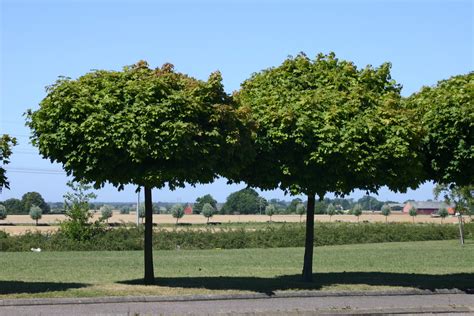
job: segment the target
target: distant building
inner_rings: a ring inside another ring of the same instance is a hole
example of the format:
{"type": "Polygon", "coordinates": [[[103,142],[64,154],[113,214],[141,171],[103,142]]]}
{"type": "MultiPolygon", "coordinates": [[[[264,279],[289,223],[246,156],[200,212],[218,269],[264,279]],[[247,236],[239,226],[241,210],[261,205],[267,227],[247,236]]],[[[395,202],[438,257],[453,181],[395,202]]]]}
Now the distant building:
{"type": "Polygon", "coordinates": [[[193,214],[193,209],[191,205],[189,203],[184,210],[184,214],[186,215],[190,215],[193,214]]]}
{"type": "Polygon", "coordinates": [[[408,201],[403,208],[403,213],[409,213],[410,209],[413,207],[416,209],[418,214],[425,214],[429,215],[431,214],[436,213],[442,208],[446,208],[449,214],[454,214],[454,208],[450,206],[443,202],[433,201],[408,201]]]}

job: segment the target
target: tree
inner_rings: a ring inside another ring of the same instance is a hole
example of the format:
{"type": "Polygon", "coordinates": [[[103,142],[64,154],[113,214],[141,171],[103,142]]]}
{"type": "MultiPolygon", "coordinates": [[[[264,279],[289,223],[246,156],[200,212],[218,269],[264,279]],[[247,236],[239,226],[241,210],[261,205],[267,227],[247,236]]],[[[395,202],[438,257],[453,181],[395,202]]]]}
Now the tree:
{"type": "Polygon", "coordinates": [[[282,65],[255,73],[241,85],[241,89],[234,96],[242,111],[248,113],[248,119],[256,126],[253,139],[256,158],[232,180],[245,181],[248,185],[265,189],[279,188],[293,194],[304,194],[308,196],[307,210],[305,252],[302,278],[306,281],[312,281],[315,199],[316,194],[322,202],[327,192],[333,192],[337,195],[349,194],[355,188],[376,192],[384,184],[394,191],[404,191],[411,186],[415,187],[420,183],[418,148],[419,127],[400,102],[400,87],[390,76],[390,64],[386,63],[377,68],[369,66],[359,70],[352,62],[340,60],[332,53],[328,55],[319,54],[314,61],[303,54],[286,59],[282,65]]]}
{"type": "Polygon", "coordinates": [[[144,222],[146,212],[145,211],[145,204],[141,203],[139,206],[138,211],[139,214],[138,215],[141,220],[142,224],[143,224],[143,220],[144,222]]]}
{"type": "Polygon", "coordinates": [[[415,218],[417,215],[417,209],[414,207],[413,207],[409,210],[409,214],[412,218],[413,224],[415,219],[415,218]]]}
{"type": "Polygon", "coordinates": [[[357,217],[357,221],[359,222],[359,218],[361,214],[362,216],[362,206],[360,204],[356,204],[353,208],[352,211],[352,215],[356,216],[357,217]]]}
{"type": "Polygon", "coordinates": [[[121,206],[119,210],[120,212],[120,214],[130,214],[130,207],[125,205],[123,206],[121,206]]]}
{"type": "Polygon", "coordinates": [[[385,216],[385,221],[387,224],[388,217],[391,213],[391,209],[389,205],[388,204],[384,204],[381,208],[381,214],[385,216]]]}
{"type": "Polygon", "coordinates": [[[336,209],[333,204],[329,204],[326,210],[327,215],[331,216],[330,217],[330,222],[332,217],[332,216],[336,214],[336,209]]]}
{"type": "Polygon", "coordinates": [[[33,205],[32,205],[30,209],[29,214],[32,219],[36,221],[36,226],[38,226],[38,220],[42,218],[42,210],[39,206],[33,205]]]}
{"type": "Polygon", "coordinates": [[[419,122],[424,136],[420,154],[425,157],[424,167],[427,179],[442,184],[454,184],[459,187],[473,185],[474,173],[474,108],[472,98],[473,93],[474,71],[464,75],[453,76],[449,79],[440,81],[434,87],[424,87],[418,92],[411,95],[406,101],[408,105],[416,110],[418,115],[415,119],[419,122]]]}
{"type": "Polygon", "coordinates": [[[61,232],[65,234],[70,239],[78,241],[84,241],[89,240],[101,231],[101,227],[99,221],[91,222],[93,214],[89,212],[89,201],[97,197],[95,193],[91,192],[92,186],[80,181],[79,182],[69,181],[68,180],[67,185],[70,189],[70,191],[64,194],[64,208],[66,212],[65,214],[67,219],[61,223],[61,232]]]}
{"type": "Polygon", "coordinates": [[[184,216],[184,206],[181,204],[174,204],[171,209],[171,213],[174,219],[175,217],[176,219],[176,224],[178,224],[178,220],[184,216]]]}
{"type": "Polygon", "coordinates": [[[474,190],[474,185],[460,186],[453,183],[451,184],[437,184],[433,190],[434,195],[437,200],[440,196],[444,199],[445,203],[449,205],[454,205],[455,211],[461,214],[467,214],[470,209],[474,206],[474,198],[473,194],[474,190]]]}
{"type": "Polygon", "coordinates": [[[294,198],[287,207],[287,213],[289,214],[293,214],[297,213],[296,210],[297,206],[303,202],[300,198],[294,198]]]}
{"type": "Polygon", "coordinates": [[[258,194],[254,189],[248,187],[241,190],[232,193],[227,197],[226,201],[221,210],[221,214],[231,214],[235,213],[242,214],[256,214],[261,207],[265,207],[267,205],[260,205],[264,203],[260,198],[258,194]]]}
{"type": "Polygon", "coordinates": [[[448,205],[453,204],[455,210],[458,215],[458,219],[460,236],[460,241],[463,246],[464,242],[464,222],[462,217],[464,213],[470,215],[471,211],[474,207],[474,198],[473,194],[474,190],[474,185],[459,186],[454,183],[450,184],[437,184],[433,190],[436,200],[441,195],[443,195],[445,201],[448,205]]]}
{"type": "Polygon", "coordinates": [[[207,218],[207,223],[209,223],[209,219],[214,215],[216,211],[214,207],[209,203],[205,203],[202,207],[202,212],[203,216],[207,218]]]}
{"type": "Polygon", "coordinates": [[[300,215],[300,223],[302,220],[302,216],[306,213],[306,209],[303,203],[299,203],[298,205],[297,203],[296,210],[296,214],[300,215]]]}
{"type": "Polygon", "coordinates": [[[0,220],[2,220],[6,219],[7,215],[7,211],[5,206],[0,204],[0,220]]]}
{"type": "Polygon", "coordinates": [[[365,195],[356,202],[361,205],[362,209],[371,211],[380,210],[384,203],[378,200],[374,197],[367,195],[365,195]]]}
{"type": "Polygon", "coordinates": [[[6,176],[6,171],[4,168],[4,166],[10,163],[10,157],[12,153],[12,147],[17,144],[17,139],[5,134],[0,137],[0,194],[3,187],[9,189],[9,184],[8,180],[6,176]]]}
{"type": "Polygon", "coordinates": [[[24,212],[24,213],[28,213],[30,210],[32,205],[36,205],[36,206],[40,207],[43,213],[46,214],[50,212],[50,207],[44,200],[40,193],[36,192],[28,192],[23,195],[21,200],[24,212]]]}
{"type": "Polygon", "coordinates": [[[438,214],[441,218],[441,222],[445,221],[444,220],[449,214],[446,208],[441,208],[438,212],[438,214]]]}
{"type": "Polygon", "coordinates": [[[75,179],[93,183],[97,189],[109,182],[120,190],[128,183],[144,188],[145,202],[145,227],[144,250],[145,268],[144,279],[146,284],[154,283],[152,247],[152,188],[162,188],[167,186],[172,190],[187,184],[210,183],[219,175],[226,176],[253,156],[248,138],[250,133],[239,117],[245,113],[235,110],[228,95],[224,92],[220,72],[214,72],[206,82],[175,71],[173,65],[165,64],[160,68],[150,69],[145,61],[141,61],[120,71],[95,70],[76,79],[61,78],[47,89],[47,96],[41,101],[39,110],[27,112],[27,123],[33,132],[32,141],[44,157],[61,164],[68,175],[75,179]]]}
{"type": "Polygon", "coordinates": [[[109,205],[104,205],[100,207],[101,216],[101,220],[105,220],[108,224],[108,219],[112,217],[113,213],[113,207],[109,205]]]}
{"type": "Polygon", "coordinates": [[[5,207],[8,214],[20,214],[24,213],[23,210],[23,206],[21,202],[21,200],[15,198],[11,198],[4,201],[3,204],[5,207]]]}
{"type": "Polygon", "coordinates": [[[193,213],[197,214],[201,214],[203,207],[206,203],[210,204],[214,209],[217,209],[217,202],[210,194],[206,194],[206,195],[197,198],[196,201],[193,206],[193,213]]]}
{"type": "Polygon", "coordinates": [[[274,214],[276,209],[274,205],[272,204],[268,205],[267,205],[265,209],[265,214],[270,217],[270,222],[272,221],[272,217],[274,214]]]}

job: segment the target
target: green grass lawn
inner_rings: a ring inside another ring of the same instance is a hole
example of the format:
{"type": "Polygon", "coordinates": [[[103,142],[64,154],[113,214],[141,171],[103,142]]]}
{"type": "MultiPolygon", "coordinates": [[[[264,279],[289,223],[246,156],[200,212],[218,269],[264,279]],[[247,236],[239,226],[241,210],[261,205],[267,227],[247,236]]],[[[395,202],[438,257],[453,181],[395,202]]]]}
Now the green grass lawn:
{"type": "Polygon", "coordinates": [[[472,242],[462,247],[455,240],[401,243],[390,243],[332,246],[315,248],[314,259],[314,283],[308,284],[302,283],[299,276],[302,268],[303,248],[244,249],[228,250],[192,250],[154,251],[156,286],[145,286],[140,284],[143,268],[143,256],[141,251],[103,252],[43,252],[39,253],[11,252],[0,252],[0,298],[27,297],[76,297],[122,295],[174,295],[249,292],[261,292],[270,293],[275,291],[312,289],[326,291],[342,290],[421,289],[457,288],[464,289],[474,288],[474,246],[472,242]]]}

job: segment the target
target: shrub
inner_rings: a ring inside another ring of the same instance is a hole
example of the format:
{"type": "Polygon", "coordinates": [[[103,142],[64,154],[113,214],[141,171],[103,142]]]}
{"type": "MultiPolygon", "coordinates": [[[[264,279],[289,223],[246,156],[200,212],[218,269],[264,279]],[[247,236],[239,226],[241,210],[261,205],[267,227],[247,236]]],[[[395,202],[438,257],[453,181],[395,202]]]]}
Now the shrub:
{"type": "Polygon", "coordinates": [[[39,206],[33,205],[30,208],[29,214],[32,219],[36,221],[36,227],[38,224],[38,220],[42,218],[42,210],[39,206]]]}
{"type": "Polygon", "coordinates": [[[82,242],[90,240],[97,234],[101,234],[103,228],[100,222],[101,221],[89,222],[93,215],[89,211],[89,200],[97,196],[93,193],[86,192],[91,189],[91,186],[81,182],[75,183],[70,181],[66,184],[71,188],[72,192],[69,192],[64,195],[67,220],[63,221],[60,226],[60,230],[62,235],[72,240],[82,242]]]}
{"type": "MultiPolygon", "coordinates": [[[[182,249],[249,248],[304,247],[305,238],[305,227],[297,223],[286,223],[279,225],[269,225],[253,230],[246,230],[244,226],[237,229],[225,226],[221,229],[211,228],[200,230],[187,229],[171,230],[160,229],[154,231],[154,249],[175,249],[178,244],[182,249]]],[[[400,242],[457,239],[459,233],[456,225],[444,225],[434,224],[414,225],[410,223],[373,223],[362,225],[351,223],[319,223],[315,229],[315,237],[314,241],[316,246],[350,244],[390,242],[400,242]]],[[[39,247],[47,251],[58,251],[109,250],[143,250],[143,228],[130,225],[123,227],[106,230],[99,234],[93,234],[89,240],[74,240],[61,231],[54,233],[44,233],[36,232],[13,236],[0,232],[0,251],[28,251],[32,247],[39,247]]],[[[474,223],[466,223],[465,228],[466,238],[474,239],[474,223]]]]}

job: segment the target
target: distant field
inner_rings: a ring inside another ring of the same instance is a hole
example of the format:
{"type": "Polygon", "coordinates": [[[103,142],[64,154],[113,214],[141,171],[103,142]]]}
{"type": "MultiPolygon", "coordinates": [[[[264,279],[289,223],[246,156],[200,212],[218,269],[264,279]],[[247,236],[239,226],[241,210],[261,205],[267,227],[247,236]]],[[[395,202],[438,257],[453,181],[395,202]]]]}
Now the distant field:
{"type": "MultiPolygon", "coordinates": [[[[27,231],[54,231],[58,229],[57,225],[66,218],[64,215],[44,215],[39,224],[46,224],[52,226],[34,226],[34,221],[27,215],[9,215],[6,220],[0,220],[0,230],[13,234],[21,234],[27,231]],[[13,224],[16,226],[2,226],[1,224],[13,224]]],[[[265,223],[269,221],[269,217],[265,215],[215,215],[210,222],[219,222],[225,224],[250,223],[265,223]]],[[[331,219],[326,215],[316,215],[314,220],[321,222],[337,221],[346,222],[357,222],[357,218],[352,215],[335,215],[331,219]]],[[[136,223],[136,214],[121,214],[115,211],[113,215],[109,220],[109,223],[136,223]]],[[[170,214],[158,214],[153,216],[154,223],[165,226],[174,226],[176,220],[170,214]]],[[[206,224],[206,219],[201,215],[185,215],[179,222],[185,224],[206,224]]],[[[364,221],[373,222],[385,222],[385,216],[375,213],[365,213],[358,219],[362,222],[364,221]]],[[[300,215],[275,215],[271,217],[273,222],[300,222],[300,215]]],[[[406,214],[394,213],[387,218],[388,222],[412,222],[413,218],[406,214]]],[[[415,222],[432,223],[441,223],[441,218],[433,218],[427,215],[419,215],[415,218],[415,222]]],[[[447,223],[457,223],[457,218],[453,217],[448,217],[442,222],[447,223]]],[[[100,215],[98,212],[94,217],[97,219],[100,215]]],[[[466,222],[471,221],[467,217],[466,222]]]]}
{"type": "Polygon", "coordinates": [[[188,250],[154,251],[156,286],[145,286],[139,285],[143,269],[143,255],[141,251],[103,252],[82,252],[0,253],[0,299],[10,297],[74,297],[120,295],[175,295],[246,292],[271,292],[279,290],[292,290],[313,289],[325,291],[340,290],[370,290],[412,288],[425,289],[454,288],[466,289],[474,287],[474,245],[471,241],[462,248],[457,241],[431,241],[425,242],[369,244],[317,247],[314,254],[315,282],[310,285],[300,282],[300,275],[304,248],[241,249],[237,250],[188,250]]]}

